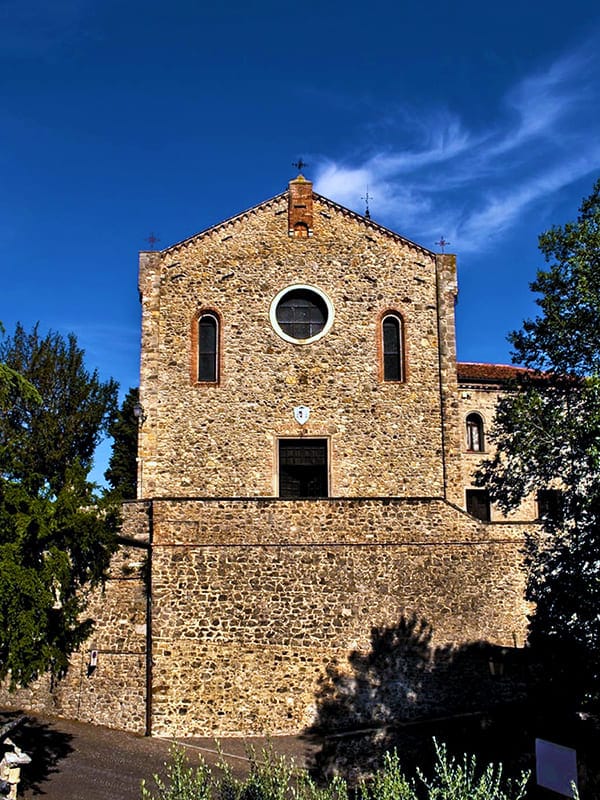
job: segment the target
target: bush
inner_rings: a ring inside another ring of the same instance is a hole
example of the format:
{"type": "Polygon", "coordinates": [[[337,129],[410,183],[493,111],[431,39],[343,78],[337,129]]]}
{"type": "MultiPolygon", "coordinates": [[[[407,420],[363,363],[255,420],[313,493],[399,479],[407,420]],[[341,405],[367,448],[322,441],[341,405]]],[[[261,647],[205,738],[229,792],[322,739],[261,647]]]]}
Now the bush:
{"type": "Polygon", "coordinates": [[[192,768],[183,750],[178,747],[173,747],[171,753],[171,761],[165,764],[166,770],[166,781],[156,774],[152,776],[156,787],[154,792],[146,786],[146,782],[142,780],[141,791],[141,800],[212,800],[212,774],[206,762],[201,758],[199,766],[192,768]]]}
{"type": "Polygon", "coordinates": [[[408,780],[402,771],[397,751],[385,753],[383,769],[377,772],[371,781],[361,786],[361,800],[520,800],[525,797],[525,789],[529,775],[523,772],[516,782],[503,780],[501,765],[488,764],[480,775],[477,770],[476,757],[464,755],[462,761],[448,756],[446,746],[438,743],[434,740],[436,755],[433,778],[429,779],[424,776],[421,770],[417,770],[417,779],[408,780]]]}
{"type": "MultiPolygon", "coordinates": [[[[267,748],[258,757],[253,750],[249,751],[249,773],[244,779],[236,778],[222,756],[218,767],[221,775],[214,777],[202,756],[196,768],[191,767],[182,748],[175,748],[167,768],[166,782],[154,775],[155,794],[142,782],[142,800],[348,800],[348,786],[342,778],[335,778],[322,787],[315,784],[306,771],[296,768],[293,762],[267,748]]],[[[371,780],[360,785],[357,795],[360,800],[520,800],[524,798],[528,775],[524,772],[516,782],[504,781],[501,765],[488,764],[482,772],[477,771],[476,757],[464,755],[461,761],[448,756],[445,746],[434,741],[436,757],[433,776],[430,780],[418,769],[416,778],[408,779],[402,771],[398,754],[394,751],[385,755],[383,768],[375,774],[371,780]]]]}

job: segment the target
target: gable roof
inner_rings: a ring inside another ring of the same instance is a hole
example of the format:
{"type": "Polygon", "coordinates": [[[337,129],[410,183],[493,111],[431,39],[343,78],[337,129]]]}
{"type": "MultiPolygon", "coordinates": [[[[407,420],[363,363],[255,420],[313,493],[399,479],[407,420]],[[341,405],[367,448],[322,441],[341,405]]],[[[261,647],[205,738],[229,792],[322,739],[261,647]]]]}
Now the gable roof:
{"type": "MultiPolygon", "coordinates": [[[[371,229],[411,248],[417,250],[430,257],[435,258],[435,253],[427,248],[422,246],[365,216],[351,210],[313,191],[313,199],[335,211],[359,222],[371,229]]],[[[232,225],[241,220],[259,212],[267,209],[283,200],[287,200],[289,190],[287,189],[282,192],[264,201],[222,221],[217,223],[165,248],[159,252],[168,253],[215,232],[232,225]]]]}
{"type": "Polygon", "coordinates": [[[390,229],[374,221],[370,218],[353,211],[313,191],[313,198],[325,205],[347,216],[360,222],[382,234],[390,237],[403,244],[420,251],[431,257],[435,257],[435,253],[422,245],[418,244],[390,229]]]}

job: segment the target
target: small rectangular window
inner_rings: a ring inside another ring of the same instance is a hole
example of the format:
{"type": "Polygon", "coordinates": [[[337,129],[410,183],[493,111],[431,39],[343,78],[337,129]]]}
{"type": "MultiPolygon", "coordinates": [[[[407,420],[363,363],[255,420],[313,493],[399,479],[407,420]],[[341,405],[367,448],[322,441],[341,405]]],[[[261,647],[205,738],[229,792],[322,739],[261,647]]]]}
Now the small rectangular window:
{"type": "Polygon", "coordinates": [[[478,489],[466,489],[466,509],[469,514],[478,519],[489,522],[491,518],[491,510],[488,490],[478,489]]]}

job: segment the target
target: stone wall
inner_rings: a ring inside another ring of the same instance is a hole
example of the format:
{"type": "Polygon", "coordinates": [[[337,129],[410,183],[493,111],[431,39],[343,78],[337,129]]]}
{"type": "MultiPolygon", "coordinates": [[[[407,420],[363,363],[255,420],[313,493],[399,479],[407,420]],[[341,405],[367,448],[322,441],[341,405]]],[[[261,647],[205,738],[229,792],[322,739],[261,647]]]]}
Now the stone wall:
{"type": "MultiPolygon", "coordinates": [[[[440,327],[436,260],[433,253],[315,195],[311,238],[289,238],[287,193],[208,231],[160,253],[142,253],[140,264],[143,339],[140,398],[146,413],[141,440],[141,496],[277,496],[276,446],[279,437],[325,437],[331,445],[330,496],[444,496],[444,484],[440,358],[440,327]],[[270,302],[284,287],[297,284],[316,286],[330,297],[336,314],[332,329],[320,340],[304,346],[285,341],[274,331],[269,318],[270,302]],[[193,384],[190,378],[194,321],[204,309],[218,314],[221,322],[221,374],[218,384],[193,384]],[[381,316],[391,309],[402,315],[405,333],[406,382],[386,383],[381,380],[380,352],[381,316]],[[312,416],[302,429],[294,419],[293,408],[299,405],[309,406],[312,416]]],[[[451,281],[445,281],[441,298],[451,297],[444,327],[444,354],[454,370],[454,310],[455,272],[451,281]]]]}
{"type": "MultiPolygon", "coordinates": [[[[444,501],[359,499],[300,501],[268,500],[154,501],[152,733],[165,735],[283,733],[297,732],[318,719],[322,710],[319,694],[334,665],[347,672],[352,652],[369,653],[374,628],[395,629],[414,617],[432,628],[431,648],[443,648],[447,655],[481,642],[511,646],[523,643],[525,619],[519,551],[524,526],[480,524],[444,501]]],[[[423,682],[427,664],[421,664],[419,681],[413,678],[406,702],[414,707],[396,708],[397,713],[421,713],[448,708],[442,682],[426,691],[423,682]]]]}
{"type": "MultiPolygon", "coordinates": [[[[370,661],[376,641],[401,640],[402,648],[393,649],[380,674],[368,673],[379,705],[398,718],[476,707],[489,696],[489,687],[476,693],[472,670],[480,679],[488,662],[480,656],[482,645],[522,646],[526,627],[520,549],[525,525],[480,523],[446,501],[426,499],[349,499],[294,501],[274,499],[153,501],[126,504],[129,539],[115,557],[106,590],[95,597],[89,609],[97,624],[93,638],[73,658],[68,676],[51,690],[47,678],[25,692],[1,696],[4,705],[52,713],[142,733],[183,736],[298,732],[332,713],[331,698],[355,697],[357,661],[370,661]],[[152,670],[146,676],[146,587],[141,564],[147,550],[130,542],[147,539],[152,528],[152,670]],[[90,649],[99,651],[96,670],[88,670],[90,649]],[[429,630],[425,647],[418,630],[429,630]],[[457,690],[467,685],[473,688],[466,696],[457,690]]],[[[341,705],[335,715],[338,724],[358,713],[341,705]]]]}
{"type": "Polygon", "coordinates": [[[473,689],[488,647],[523,645],[526,620],[520,552],[525,525],[481,523],[461,510],[475,459],[465,451],[462,429],[466,412],[476,409],[490,426],[492,395],[483,393],[468,411],[457,388],[454,310],[457,289],[455,256],[435,254],[309,191],[307,181],[298,181],[293,209],[286,193],[159,253],[141,253],[139,286],[142,300],[141,421],[138,484],[141,501],[125,505],[122,548],[115,557],[105,591],[94,596],[89,610],[97,623],[93,638],[74,657],[67,678],[51,691],[46,681],[10,702],[140,732],[177,736],[298,732],[337,710],[336,720],[367,720],[375,704],[399,717],[455,710],[459,703],[477,705],[490,691],[473,689]],[[278,439],[312,437],[328,441],[328,499],[279,500],[278,439]],[[330,299],[335,315],[331,330],[311,344],[291,343],[276,333],[270,317],[271,302],[286,287],[299,284],[315,287],[330,299]],[[198,382],[195,324],[205,311],[220,322],[219,380],[198,382]],[[391,310],[402,318],[404,335],[404,381],[382,381],[381,319],[391,310]],[[304,426],[293,418],[296,406],[309,406],[311,414],[304,426]],[[97,668],[88,670],[90,649],[98,650],[97,668]]]}

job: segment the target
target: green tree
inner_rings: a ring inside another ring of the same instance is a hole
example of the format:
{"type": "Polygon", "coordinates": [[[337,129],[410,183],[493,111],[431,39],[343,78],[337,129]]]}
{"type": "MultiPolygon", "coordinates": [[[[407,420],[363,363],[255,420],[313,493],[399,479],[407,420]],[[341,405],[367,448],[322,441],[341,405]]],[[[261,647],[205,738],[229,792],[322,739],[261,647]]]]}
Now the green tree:
{"type": "Polygon", "coordinates": [[[137,456],[138,434],[138,421],[133,410],[139,401],[139,392],[137,388],[130,388],[120,408],[107,431],[113,439],[112,451],[108,468],[104,474],[111,488],[111,494],[122,499],[134,499],[137,494],[137,456]]]}
{"type": "Polygon", "coordinates": [[[89,374],[84,363],[84,351],[78,347],[75,336],[71,333],[66,339],[56,332],[51,332],[41,337],[37,324],[29,334],[19,323],[12,337],[6,337],[0,344],[0,361],[8,368],[21,375],[33,385],[43,399],[41,404],[31,403],[23,393],[0,418],[0,446],[11,450],[12,460],[9,475],[35,491],[45,486],[57,492],[64,485],[69,467],[76,462],[81,464],[87,474],[92,465],[95,448],[104,436],[116,410],[117,383],[112,380],[102,383],[96,370],[89,374]]]}
{"type": "Polygon", "coordinates": [[[48,669],[56,677],[66,670],[70,653],[90,634],[93,623],[84,617],[89,589],[101,583],[116,543],[118,511],[97,498],[87,478],[94,448],[113,415],[117,385],[112,381],[101,383],[96,372],[89,374],[85,368],[82,351],[72,335],[66,341],[55,332],[41,338],[36,327],[29,335],[18,325],[14,337],[7,337],[0,345],[0,504],[0,678],[9,678],[11,686],[26,685],[48,669]]]}
{"type": "MultiPolygon", "coordinates": [[[[41,404],[41,398],[36,389],[20,374],[6,364],[0,362],[0,412],[5,414],[13,404],[24,400],[34,404],[41,404]]],[[[4,335],[5,331],[4,326],[0,322],[0,335],[4,335]]]]}
{"type": "Polygon", "coordinates": [[[514,347],[513,360],[528,367],[533,371],[498,403],[492,438],[497,448],[496,456],[484,465],[478,478],[505,512],[514,507],[529,493],[552,486],[557,492],[557,506],[545,515],[538,531],[528,536],[526,544],[527,597],[536,604],[530,619],[529,640],[543,663],[555,699],[573,705],[598,702],[600,682],[600,180],[589,197],[582,202],[578,219],[541,234],[538,244],[549,267],[539,271],[530,288],[540,296],[535,300],[541,313],[509,337],[514,347]]]}

